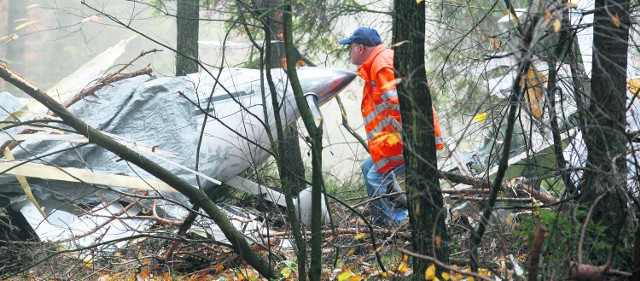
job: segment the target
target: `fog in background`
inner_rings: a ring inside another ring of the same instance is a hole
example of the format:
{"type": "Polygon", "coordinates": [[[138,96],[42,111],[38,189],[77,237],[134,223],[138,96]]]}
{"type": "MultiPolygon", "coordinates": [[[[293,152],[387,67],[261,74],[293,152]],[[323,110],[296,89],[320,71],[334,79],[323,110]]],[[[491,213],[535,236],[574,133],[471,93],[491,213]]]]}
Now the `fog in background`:
{"type": "MultiPolygon", "coordinates": [[[[41,89],[47,90],[97,55],[121,41],[133,37],[126,47],[126,51],[117,61],[113,68],[118,69],[117,65],[127,63],[144,51],[158,49],[162,52],[152,53],[135,62],[126,72],[142,68],[147,65],[151,66],[155,76],[173,76],[175,53],[166,47],[175,48],[175,18],[166,14],[175,15],[175,2],[169,2],[159,12],[148,5],[129,1],[86,1],[88,6],[116,18],[126,25],[118,24],[109,18],[76,1],[49,0],[45,1],[0,0],[0,37],[4,37],[0,46],[0,58],[13,70],[19,73],[41,89]],[[26,27],[14,29],[27,23],[26,27]]],[[[342,126],[341,114],[337,102],[333,101],[323,108],[325,119],[325,158],[323,162],[329,176],[341,180],[359,180],[360,162],[367,152],[342,126]]],[[[229,27],[221,20],[229,16],[219,12],[201,10],[200,37],[200,59],[205,65],[232,67],[242,65],[251,54],[248,40],[236,32],[229,32],[229,27]],[[223,63],[222,58],[222,41],[227,38],[223,63]]],[[[391,16],[381,13],[370,13],[359,16],[350,16],[337,19],[335,32],[330,39],[335,41],[348,36],[359,26],[376,27],[380,32],[385,45],[391,45],[391,16]]],[[[336,42],[336,49],[329,53],[323,53],[300,46],[296,46],[320,66],[356,71],[357,66],[351,64],[346,52],[336,42]]],[[[341,95],[348,117],[348,123],[363,136],[364,132],[359,111],[362,82],[358,77],[341,95]]],[[[4,81],[0,81],[0,92],[7,91],[17,96],[26,96],[22,92],[4,81]]],[[[370,6],[381,11],[388,10],[391,6],[390,1],[382,1],[370,6]]],[[[314,34],[294,34],[295,37],[314,36],[314,34]]],[[[302,144],[303,155],[307,155],[308,148],[302,144]]]]}

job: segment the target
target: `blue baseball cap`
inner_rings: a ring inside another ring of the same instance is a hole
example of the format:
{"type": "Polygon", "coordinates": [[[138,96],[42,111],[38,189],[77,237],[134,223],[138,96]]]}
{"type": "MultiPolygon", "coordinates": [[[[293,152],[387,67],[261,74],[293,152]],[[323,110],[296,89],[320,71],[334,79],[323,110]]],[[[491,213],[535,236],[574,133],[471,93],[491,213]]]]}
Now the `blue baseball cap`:
{"type": "Polygon", "coordinates": [[[347,44],[354,43],[361,44],[367,46],[376,46],[382,43],[382,41],[378,33],[375,29],[363,27],[360,27],[354,31],[353,35],[348,38],[339,41],[340,44],[347,44]]]}

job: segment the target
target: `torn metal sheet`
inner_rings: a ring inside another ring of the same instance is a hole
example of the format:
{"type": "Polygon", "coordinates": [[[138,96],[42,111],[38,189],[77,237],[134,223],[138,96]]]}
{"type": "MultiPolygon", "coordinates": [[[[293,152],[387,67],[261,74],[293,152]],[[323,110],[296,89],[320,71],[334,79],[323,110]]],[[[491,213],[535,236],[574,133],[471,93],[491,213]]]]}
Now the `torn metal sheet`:
{"type": "MultiPolygon", "coordinates": [[[[266,84],[261,70],[241,69],[223,69],[193,74],[183,77],[164,77],[140,76],[113,83],[68,108],[75,116],[133,150],[153,160],[172,173],[183,178],[197,188],[207,189],[223,184],[257,195],[265,195],[272,202],[281,206],[286,206],[281,193],[239,177],[269,158],[274,136],[268,131],[275,131],[275,115],[279,114],[285,124],[292,124],[298,119],[299,113],[286,73],[280,69],[271,70],[275,85],[279,111],[275,111],[269,91],[263,92],[261,87],[266,84]]],[[[129,218],[136,210],[124,210],[120,203],[104,204],[135,197],[134,193],[145,192],[145,196],[156,196],[167,199],[158,210],[164,216],[179,220],[183,218],[185,207],[191,205],[187,198],[140,168],[130,164],[108,151],[92,144],[84,137],[66,130],[65,125],[51,124],[57,128],[38,129],[30,136],[14,131],[2,131],[6,138],[23,141],[11,151],[16,160],[0,160],[0,197],[14,198],[23,194],[15,175],[26,176],[35,198],[47,215],[46,221],[30,201],[12,204],[27,220],[40,240],[63,243],[67,247],[84,247],[97,243],[143,233],[151,227],[151,222],[129,218]],[[77,204],[96,207],[84,214],[68,207],[77,204]]],[[[319,68],[299,68],[298,73],[302,87],[318,119],[322,119],[319,107],[335,96],[355,78],[354,72],[319,68]]],[[[252,242],[261,244],[261,233],[267,232],[262,224],[242,210],[228,206],[223,209],[234,225],[252,242]]],[[[302,192],[297,208],[304,222],[310,225],[310,192],[302,192]]],[[[218,241],[226,241],[220,230],[212,222],[204,220],[202,229],[218,241]]],[[[152,200],[141,200],[141,206],[148,207],[152,200]]],[[[323,206],[324,220],[328,220],[326,206],[323,206]]],[[[109,244],[117,248],[119,243],[109,244]]]]}

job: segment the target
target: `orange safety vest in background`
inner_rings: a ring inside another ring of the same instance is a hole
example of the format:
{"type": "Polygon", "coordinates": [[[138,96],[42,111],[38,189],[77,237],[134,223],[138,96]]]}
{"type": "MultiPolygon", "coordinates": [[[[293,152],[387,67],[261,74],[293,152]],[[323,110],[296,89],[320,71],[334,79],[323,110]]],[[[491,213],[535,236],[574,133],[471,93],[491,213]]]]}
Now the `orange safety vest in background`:
{"type": "MultiPolygon", "coordinates": [[[[367,135],[369,152],[377,172],[385,173],[404,162],[403,151],[403,143],[400,136],[401,126],[401,118],[394,71],[393,66],[394,51],[379,44],[373,51],[370,57],[358,68],[358,75],[365,81],[364,85],[361,109],[367,135]]],[[[439,122],[434,109],[433,113],[436,144],[436,150],[443,150],[443,144],[439,122]]]]}

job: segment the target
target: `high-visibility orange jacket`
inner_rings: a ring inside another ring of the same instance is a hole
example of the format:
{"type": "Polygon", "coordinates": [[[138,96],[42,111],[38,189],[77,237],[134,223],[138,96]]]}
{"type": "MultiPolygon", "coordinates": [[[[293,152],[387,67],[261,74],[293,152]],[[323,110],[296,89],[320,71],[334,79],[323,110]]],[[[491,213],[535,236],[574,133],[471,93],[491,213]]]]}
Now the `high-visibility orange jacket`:
{"type": "MultiPolygon", "coordinates": [[[[403,151],[403,143],[400,136],[401,126],[401,118],[393,64],[394,51],[379,44],[373,51],[370,57],[358,68],[358,75],[365,81],[364,85],[361,109],[367,135],[369,152],[375,167],[380,173],[385,173],[404,162],[403,151]]],[[[436,149],[441,150],[443,146],[438,119],[434,109],[433,113],[436,149]]]]}

